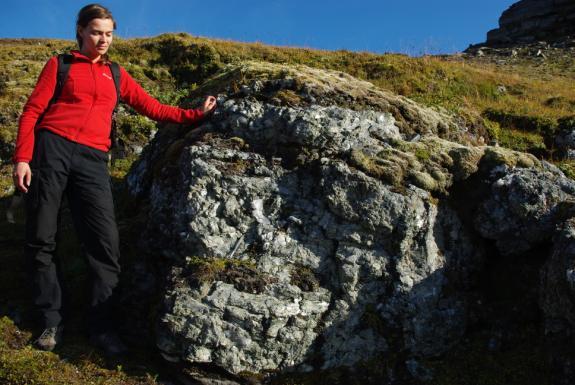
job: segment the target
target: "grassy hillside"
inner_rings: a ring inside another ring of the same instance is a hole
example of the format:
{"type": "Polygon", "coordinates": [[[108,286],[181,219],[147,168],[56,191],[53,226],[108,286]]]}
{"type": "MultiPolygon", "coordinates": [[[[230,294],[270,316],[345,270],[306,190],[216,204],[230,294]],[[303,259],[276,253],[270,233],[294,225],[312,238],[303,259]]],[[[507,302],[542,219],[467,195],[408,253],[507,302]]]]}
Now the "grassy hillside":
{"type": "MultiPolygon", "coordinates": [[[[380,55],[345,51],[327,51],[297,48],[274,47],[256,43],[251,44],[192,37],[186,34],[166,34],[154,38],[122,40],[116,39],[111,54],[113,59],[118,61],[151,93],[164,102],[175,104],[198,84],[226,64],[250,60],[304,64],[312,67],[338,70],[369,81],[377,86],[411,98],[426,105],[444,109],[460,116],[471,132],[488,143],[496,141],[503,146],[532,153],[541,158],[557,159],[552,140],[558,129],[573,127],[573,121],[567,118],[575,115],[575,63],[572,57],[550,58],[546,59],[536,58],[499,64],[462,55],[450,56],[429,56],[416,58],[395,54],[380,55]]],[[[9,142],[14,139],[18,116],[44,63],[50,56],[74,47],[73,41],[3,39],[0,50],[0,141],[9,142]]],[[[126,141],[141,142],[140,129],[149,130],[154,124],[128,110],[119,116],[126,141]]]]}

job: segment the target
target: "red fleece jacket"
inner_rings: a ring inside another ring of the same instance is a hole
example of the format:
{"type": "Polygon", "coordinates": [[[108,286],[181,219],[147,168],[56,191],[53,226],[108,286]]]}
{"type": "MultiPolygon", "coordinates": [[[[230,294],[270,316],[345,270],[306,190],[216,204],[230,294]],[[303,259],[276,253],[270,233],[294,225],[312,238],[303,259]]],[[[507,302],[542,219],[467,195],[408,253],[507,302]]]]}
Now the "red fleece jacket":
{"type": "MultiPolygon", "coordinates": [[[[60,96],[45,114],[39,128],[47,129],[67,139],[107,152],[110,146],[111,115],[116,103],[116,91],[110,67],[102,62],[92,63],[91,60],[77,51],[72,51],[74,58],[60,96]]],[[[32,159],[35,129],[38,119],[47,107],[54,93],[56,82],[58,62],[57,57],[52,57],[46,64],[40,75],[37,83],[24,108],[21,116],[13,161],[17,162],[21,161],[28,162],[32,159]]],[[[120,66],[121,80],[120,93],[122,101],[128,104],[140,113],[156,121],[166,121],[176,123],[192,123],[203,118],[202,110],[187,110],[162,104],[148,94],[124,69],[120,66]]]]}

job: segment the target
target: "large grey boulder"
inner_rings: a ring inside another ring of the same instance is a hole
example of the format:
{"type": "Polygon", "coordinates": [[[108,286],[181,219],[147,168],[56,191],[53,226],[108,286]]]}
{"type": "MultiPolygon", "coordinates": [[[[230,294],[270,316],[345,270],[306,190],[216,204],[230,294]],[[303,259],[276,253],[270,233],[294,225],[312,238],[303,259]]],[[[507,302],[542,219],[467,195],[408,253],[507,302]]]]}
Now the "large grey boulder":
{"type": "Polygon", "coordinates": [[[184,148],[176,166],[179,171],[176,180],[158,179],[150,188],[151,219],[147,237],[151,247],[161,245],[163,254],[185,261],[185,256],[236,258],[252,262],[257,271],[276,280],[264,285],[260,293],[246,292],[229,283],[216,281],[192,287],[185,285],[186,269],[174,270],[169,293],[169,309],[163,317],[158,345],[165,355],[197,362],[215,363],[235,373],[282,369],[298,366],[307,371],[306,358],[321,356],[323,369],[353,364],[389,350],[390,346],[378,326],[365,324],[368,317],[402,331],[405,340],[402,346],[414,353],[439,354],[456,342],[465,329],[466,298],[457,296],[443,298],[442,289],[447,282],[443,271],[454,261],[472,271],[478,260],[456,216],[436,206],[428,192],[415,187],[400,193],[378,180],[349,167],[341,158],[354,147],[381,151],[386,140],[397,140],[401,136],[389,115],[319,107],[304,110],[276,107],[244,100],[227,102],[211,124],[233,132],[254,147],[273,141],[276,146],[298,146],[308,148],[314,161],[294,169],[283,167],[280,159],[267,160],[260,154],[206,144],[195,144],[184,148]],[[294,284],[293,271],[303,266],[311,271],[322,285],[304,292],[294,284]],[[321,334],[321,347],[313,344],[321,334]],[[241,117],[246,123],[238,126],[241,117]]]}
{"type": "MultiPolygon", "coordinates": [[[[563,206],[574,197],[575,187],[559,170],[528,155],[494,147],[466,145],[466,134],[448,116],[379,91],[364,82],[328,85],[301,68],[296,74],[285,67],[268,65],[254,80],[233,68],[218,77],[228,88],[216,82],[211,86],[219,92],[220,107],[211,120],[192,132],[174,125],[161,128],[127,178],[131,194],[145,200],[149,211],[142,241],[149,252],[165,258],[167,275],[163,289],[164,303],[158,327],[157,345],[168,360],[216,365],[233,374],[291,371],[303,372],[350,367],[377,358],[402,355],[406,369],[425,378],[433,377],[418,360],[439,356],[458,344],[476,315],[479,273],[485,268],[485,242],[495,242],[502,256],[528,250],[553,238],[565,217],[563,206]],[[479,185],[466,187],[482,191],[465,212],[449,198],[452,188],[473,180],[479,185]],[[362,108],[352,109],[338,101],[349,100],[351,91],[362,108]],[[244,83],[240,88],[230,77],[239,72],[244,83]],[[448,121],[440,124],[433,119],[443,116],[448,121]],[[396,115],[403,110],[409,117],[396,115]],[[459,143],[444,138],[458,138],[459,143]]],[[[551,316],[555,311],[553,295],[543,309],[551,316]]],[[[314,72],[320,78],[338,79],[332,72],[314,72]]]]}

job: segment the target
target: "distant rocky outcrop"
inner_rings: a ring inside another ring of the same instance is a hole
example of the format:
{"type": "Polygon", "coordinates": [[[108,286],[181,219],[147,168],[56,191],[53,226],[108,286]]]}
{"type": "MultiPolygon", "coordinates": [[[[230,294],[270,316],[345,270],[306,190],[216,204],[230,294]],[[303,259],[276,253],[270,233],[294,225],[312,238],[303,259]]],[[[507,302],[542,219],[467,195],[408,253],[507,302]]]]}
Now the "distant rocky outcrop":
{"type": "Polygon", "coordinates": [[[538,41],[553,42],[565,41],[571,37],[575,37],[575,1],[571,0],[521,0],[503,12],[499,20],[499,28],[488,31],[485,46],[505,46],[534,43],[538,41]]]}
{"type": "Polygon", "coordinates": [[[546,60],[562,67],[568,67],[575,56],[575,0],[521,0],[505,10],[499,20],[499,28],[488,31],[486,42],[470,45],[464,52],[463,57],[484,62],[493,63],[499,65],[510,65],[530,63],[536,66],[546,60]]]}
{"type": "Polygon", "coordinates": [[[368,380],[358,374],[356,383],[407,383],[402,381],[430,381],[434,374],[424,361],[447,352],[463,340],[468,330],[481,325],[494,329],[493,345],[496,350],[502,335],[515,334],[516,322],[543,317],[547,331],[568,337],[573,329],[572,223],[575,183],[554,167],[529,155],[495,147],[470,145],[475,140],[450,115],[421,106],[342,73],[271,64],[249,63],[227,67],[196,91],[197,95],[217,92],[220,106],[214,117],[193,132],[173,124],[161,128],[126,178],[132,195],[142,201],[147,214],[141,240],[147,251],[165,259],[159,290],[164,299],[157,334],[157,345],[167,360],[213,366],[239,376],[249,373],[264,376],[289,372],[307,373],[351,367],[374,360],[385,364],[379,377],[368,380]],[[504,291],[518,281],[521,300],[496,309],[489,306],[494,288],[483,281],[487,270],[503,261],[524,256],[526,262],[513,267],[519,273],[506,275],[504,291]],[[531,281],[524,278],[525,266],[530,266],[531,281]],[[535,263],[527,262],[527,255],[535,256],[535,263]]]}

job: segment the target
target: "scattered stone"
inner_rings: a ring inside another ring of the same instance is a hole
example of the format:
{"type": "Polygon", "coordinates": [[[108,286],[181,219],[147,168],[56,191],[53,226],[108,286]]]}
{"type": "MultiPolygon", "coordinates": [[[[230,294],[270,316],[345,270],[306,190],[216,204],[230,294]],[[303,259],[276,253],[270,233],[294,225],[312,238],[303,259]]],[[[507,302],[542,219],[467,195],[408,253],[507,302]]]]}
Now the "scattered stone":
{"type": "Polygon", "coordinates": [[[555,143],[560,153],[560,155],[567,159],[575,159],[575,130],[571,129],[566,129],[559,132],[555,138],[555,143]]]}

